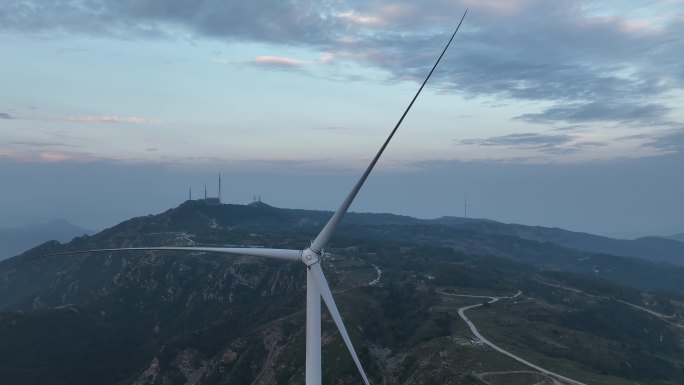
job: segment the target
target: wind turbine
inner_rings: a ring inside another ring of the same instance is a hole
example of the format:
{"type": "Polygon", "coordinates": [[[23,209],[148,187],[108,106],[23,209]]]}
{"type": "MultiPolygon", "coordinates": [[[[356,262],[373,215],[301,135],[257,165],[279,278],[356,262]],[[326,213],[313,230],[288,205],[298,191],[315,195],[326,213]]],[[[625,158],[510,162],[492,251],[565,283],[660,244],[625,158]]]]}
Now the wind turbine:
{"type": "Polygon", "coordinates": [[[146,247],[103,249],[76,251],[52,254],[49,256],[101,252],[124,251],[189,251],[210,252],[245,256],[264,257],[303,263],[307,270],[306,329],[306,362],[305,381],[306,385],[320,385],[322,380],[321,355],[321,297],[325,303],[342,337],[365,384],[369,385],[369,382],[352,344],[321,267],[320,263],[324,248],[339,223],[348,210],[354,199],[429,79],[456,35],[467,13],[467,9],[454,32],[422,84],[378,152],[348,195],[309,247],[302,250],[262,248],[189,247],[146,247]]]}

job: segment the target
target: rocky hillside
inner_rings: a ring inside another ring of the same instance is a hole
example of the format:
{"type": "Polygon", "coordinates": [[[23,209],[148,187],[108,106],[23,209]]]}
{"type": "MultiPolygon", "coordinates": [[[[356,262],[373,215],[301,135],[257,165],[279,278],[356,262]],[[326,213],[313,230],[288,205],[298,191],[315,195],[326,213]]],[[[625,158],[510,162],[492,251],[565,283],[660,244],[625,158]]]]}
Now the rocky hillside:
{"type": "MultiPolygon", "coordinates": [[[[684,383],[684,268],[638,259],[579,251],[547,243],[445,223],[383,214],[351,214],[331,242],[323,266],[359,355],[374,384],[430,384],[543,383],[551,380],[478,341],[460,317],[457,309],[485,301],[475,296],[518,296],[468,310],[468,314],[486,337],[526,359],[588,384],[627,384],[642,383],[668,385],[684,383]]],[[[299,384],[303,382],[305,273],[299,264],[205,253],[159,252],[134,252],[44,257],[48,253],[95,248],[171,245],[233,245],[301,248],[307,245],[331,213],[257,206],[207,206],[190,202],[161,214],[131,219],[96,235],[77,238],[65,245],[52,241],[0,264],[0,379],[11,384],[130,384],[147,385],[190,384],[299,384]]],[[[358,384],[358,374],[333,325],[324,310],[323,356],[324,384],[358,384]]]]}

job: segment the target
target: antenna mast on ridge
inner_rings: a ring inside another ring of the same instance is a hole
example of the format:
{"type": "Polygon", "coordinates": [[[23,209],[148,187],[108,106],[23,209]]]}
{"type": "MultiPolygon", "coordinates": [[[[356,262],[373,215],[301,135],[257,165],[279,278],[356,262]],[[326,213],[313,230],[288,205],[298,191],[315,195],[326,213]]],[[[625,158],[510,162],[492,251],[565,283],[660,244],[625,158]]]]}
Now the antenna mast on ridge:
{"type": "Polygon", "coordinates": [[[467,202],[467,198],[464,198],[464,218],[467,218],[467,206],[468,208],[467,202]]]}

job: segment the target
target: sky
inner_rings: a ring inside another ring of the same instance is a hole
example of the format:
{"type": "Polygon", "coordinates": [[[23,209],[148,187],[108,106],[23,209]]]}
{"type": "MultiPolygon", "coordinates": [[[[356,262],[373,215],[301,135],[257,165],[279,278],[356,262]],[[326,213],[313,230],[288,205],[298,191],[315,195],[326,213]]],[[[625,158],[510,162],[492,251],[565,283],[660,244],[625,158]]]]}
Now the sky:
{"type": "Polygon", "coordinates": [[[351,209],[362,212],[389,212],[429,219],[445,215],[464,216],[466,200],[468,216],[532,225],[553,226],[623,238],[684,232],[684,32],[684,3],[678,0],[623,1],[557,0],[293,1],[171,0],[3,0],[0,7],[0,228],[61,218],[98,231],[128,218],[162,212],[183,202],[192,187],[194,197],[217,195],[217,173],[223,174],[223,202],[244,204],[259,194],[264,202],[280,207],[335,210],[405,109],[467,8],[469,13],[451,46],[351,209]]]}

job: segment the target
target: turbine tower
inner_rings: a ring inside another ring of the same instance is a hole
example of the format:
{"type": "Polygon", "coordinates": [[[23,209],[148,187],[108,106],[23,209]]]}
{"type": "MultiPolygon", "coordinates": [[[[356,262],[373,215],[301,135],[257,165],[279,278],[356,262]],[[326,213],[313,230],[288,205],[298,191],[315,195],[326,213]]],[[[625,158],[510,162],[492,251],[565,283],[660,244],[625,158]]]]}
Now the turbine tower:
{"type": "Polygon", "coordinates": [[[57,253],[49,256],[58,255],[120,251],[189,251],[210,252],[245,256],[264,257],[302,263],[307,270],[306,299],[306,360],[305,381],[306,385],[321,385],[322,379],[321,354],[321,297],[326,305],[355,364],[365,384],[370,384],[356,353],[335,302],[320,263],[324,248],[338,225],[399,127],[447,50],[459,29],[467,13],[467,9],[442,52],[406,109],[381,147],[360,178],[339,207],[309,247],[302,250],[259,248],[194,247],[147,247],[104,249],[57,253]]]}

